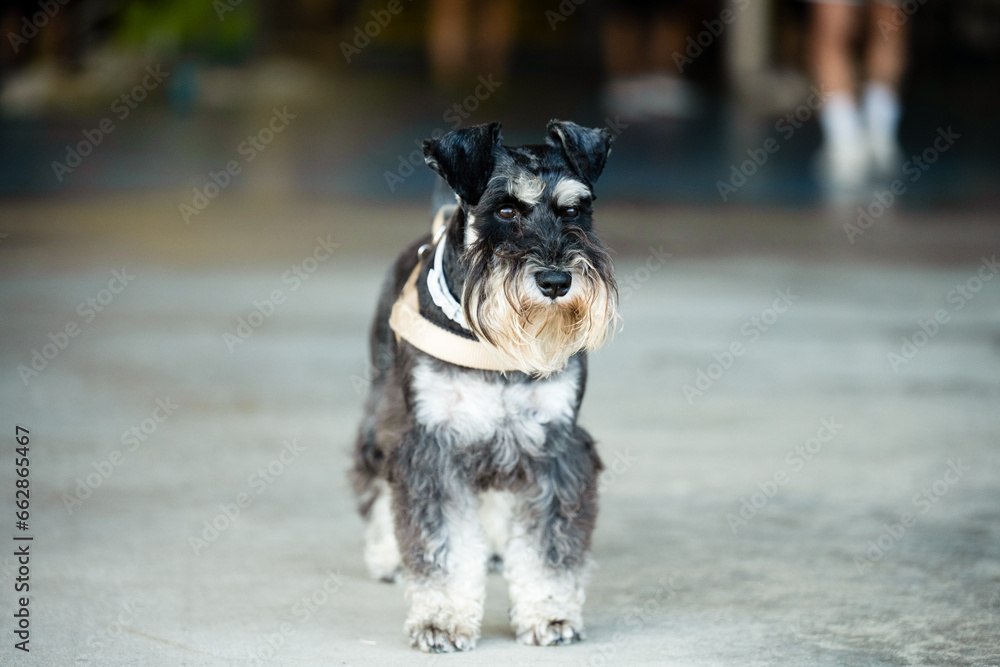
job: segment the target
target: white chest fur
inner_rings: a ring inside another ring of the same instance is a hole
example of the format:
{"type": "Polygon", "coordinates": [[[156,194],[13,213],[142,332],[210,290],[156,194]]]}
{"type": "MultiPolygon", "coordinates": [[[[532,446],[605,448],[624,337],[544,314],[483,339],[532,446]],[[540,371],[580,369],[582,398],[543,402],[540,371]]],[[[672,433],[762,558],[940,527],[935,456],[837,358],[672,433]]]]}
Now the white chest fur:
{"type": "Polygon", "coordinates": [[[483,380],[479,372],[439,371],[428,361],[420,360],[413,370],[412,385],[417,421],[424,426],[452,438],[457,446],[467,446],[494,440],[510,440],[528,451],[537,452],[544,443],[546,426],[553,423],[566,423],[573,419],[579,384],[580,367],[573,359],[566,370],[542,380],[507,385],[483,380]]]}

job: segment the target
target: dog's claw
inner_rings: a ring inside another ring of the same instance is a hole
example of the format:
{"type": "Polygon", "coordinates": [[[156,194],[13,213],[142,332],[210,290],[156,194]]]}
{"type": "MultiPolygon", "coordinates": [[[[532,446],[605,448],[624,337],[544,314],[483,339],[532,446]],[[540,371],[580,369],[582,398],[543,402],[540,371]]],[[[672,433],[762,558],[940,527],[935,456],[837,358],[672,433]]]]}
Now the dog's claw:
{"type": "Polygon", "coordinates": [[[476,641],[475,637],[457,631],[449,631],[429,624],[411,631],[411,645],[426,653],[450,653],[450,652],[471,650],[475,648],[476,641]]]}
{"type": "Polygon", "coordinates": [[[585,638],[582,628],[575,628],[571,622],[564,620],[551,620],[553,621],[542,622],[518,635],[517,640],[527,645],[546,646],[555,646],[572,644],[585,638]]]}

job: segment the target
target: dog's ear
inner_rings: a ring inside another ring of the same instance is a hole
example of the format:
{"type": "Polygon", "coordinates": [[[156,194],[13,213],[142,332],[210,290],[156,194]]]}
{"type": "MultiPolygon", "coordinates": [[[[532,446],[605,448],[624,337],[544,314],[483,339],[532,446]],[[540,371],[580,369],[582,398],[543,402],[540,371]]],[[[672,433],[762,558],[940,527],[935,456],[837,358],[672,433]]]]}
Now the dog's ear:
{"type": "Polygon", "coordinates": [[[581,178],[592,188],[603,170],[614,138],[613,134],[605,128],[597,129],[586,128],[569,121],[551,120],[547,127],[549,144],[561,148],[567,160],[577,174],[581,178]]]}
{"type": "Polygon", "coordinates": [[[493,123],[475,126],[449,132],[437,140],[428,140],[423,142],[423,151],[427,165],[445,179],[448,184],[465,203],[471,206],[477,203],[485,190],[494,168],[495,152],[501,145],[500,123],[493,123]]]}

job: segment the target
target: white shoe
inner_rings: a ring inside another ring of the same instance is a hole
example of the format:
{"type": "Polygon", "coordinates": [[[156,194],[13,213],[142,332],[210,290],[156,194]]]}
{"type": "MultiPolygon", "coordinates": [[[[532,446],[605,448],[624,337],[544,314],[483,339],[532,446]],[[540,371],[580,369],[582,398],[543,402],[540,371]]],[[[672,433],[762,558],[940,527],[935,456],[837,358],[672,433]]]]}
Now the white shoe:
{"type": "Polygon", "coordinates": [[[882,83],[870,82],[866,85],[863,99],[862,108],[872,170],[875,177],[888,180],[897,176],[903,163],[903,154],[895,138],[897,132],[901,110],[898,96],[892,88],[882,83]]]}
{"type": "Polygon", "coordinates": [[[844,192],[855,192],[861,189],[867,181],[869,173],[869,152],[864,142],[859,137],[854,140],[842,139],[838,142],[826,145],[820,155],[820,177],[824,184],[831,190],[844,192]]]}
{"type": "Polygon", "coordinates": [[[820,121],[824,138],[824,147],[820,164],[820,175],[825,185],[835,192],[839,191],[852,192],[860,189],[865,183],[868,177],[869,153],[867,146],[867,139],[858,109],[851,96],[845,93],[838,93],[830,96],[820,115],[820,121]]]}
{"type": "Polygon", "coordinates": [[[885,180],[890,180],[898,177],[903,163],[903,152],[897,142],[891,137],[871,137],[868,142],[869,150],[869,155],[873,177],[885,180]]]}

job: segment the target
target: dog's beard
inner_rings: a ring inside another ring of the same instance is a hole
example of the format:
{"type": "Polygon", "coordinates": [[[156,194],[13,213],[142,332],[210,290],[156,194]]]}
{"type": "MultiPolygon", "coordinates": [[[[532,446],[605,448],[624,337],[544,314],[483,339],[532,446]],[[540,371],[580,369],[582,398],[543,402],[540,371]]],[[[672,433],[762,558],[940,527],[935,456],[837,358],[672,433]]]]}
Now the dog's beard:
{"type": "Polygon", "coordinates": [[[577,255],[566,269],[572,277],[570,292],[555,301],[543,295],[534,283],[537,266],[492,255],[479,280],[467,282],[463,295],[463,306],[468,326],[482,340],[493,347],[507,362],[528,374],[543,377],[564,369],[572,356],[582,350],[595,350],[603,344],[620,318],[617,311],[617,289],[612,276],[602,277],[592,263],[584,255],[577,255]]]}

